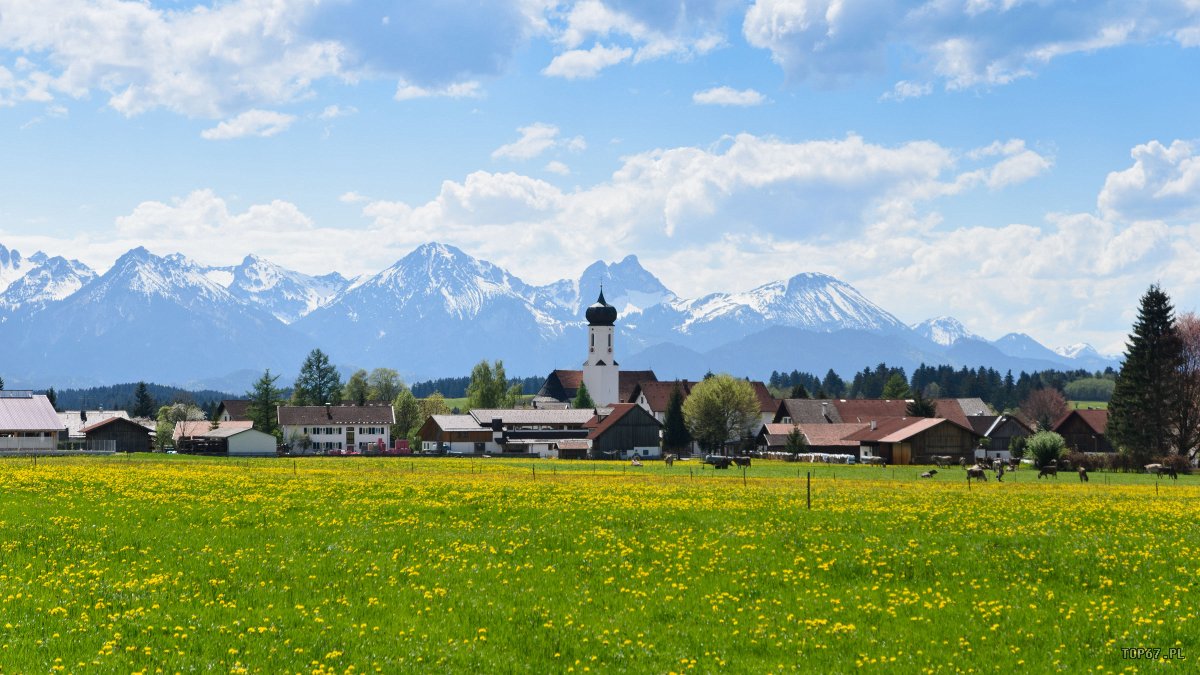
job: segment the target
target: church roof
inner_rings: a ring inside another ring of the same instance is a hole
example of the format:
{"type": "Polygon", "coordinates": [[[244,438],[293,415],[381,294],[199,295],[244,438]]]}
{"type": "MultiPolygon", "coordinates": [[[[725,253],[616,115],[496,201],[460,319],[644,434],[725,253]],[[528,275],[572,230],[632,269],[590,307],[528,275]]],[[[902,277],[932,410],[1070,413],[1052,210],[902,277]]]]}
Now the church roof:
{"type": "Polygon", "coordinates": [[[588,307],[585,313],[585,316],[590,326],[613,326],[617,318],[617,312],[616,308],[608,304],[605,299],[601,288],[597,302],[588,307]]]}

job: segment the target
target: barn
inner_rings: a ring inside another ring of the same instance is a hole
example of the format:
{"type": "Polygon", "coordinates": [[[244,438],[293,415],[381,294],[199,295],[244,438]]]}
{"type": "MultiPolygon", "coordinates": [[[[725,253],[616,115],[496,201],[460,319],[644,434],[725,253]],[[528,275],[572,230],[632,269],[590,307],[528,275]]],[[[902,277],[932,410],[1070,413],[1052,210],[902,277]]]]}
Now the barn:
{"type": "Polygon", "coordinates": [[[123,417],[109,417],[93,423],[80,429],[87,442],[87,447],[91,449],[105,448],[117,452],[151,452],[153,445],[150,429],[138,423],[123,417]]]}

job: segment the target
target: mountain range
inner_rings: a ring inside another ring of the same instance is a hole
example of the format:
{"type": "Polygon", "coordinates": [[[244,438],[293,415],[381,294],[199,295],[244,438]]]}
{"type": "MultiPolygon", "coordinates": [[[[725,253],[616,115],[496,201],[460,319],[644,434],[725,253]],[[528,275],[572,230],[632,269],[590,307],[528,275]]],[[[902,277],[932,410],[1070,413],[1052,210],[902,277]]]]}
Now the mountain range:
{"type": "Polygon", "coordinates": [[[950,316],[909,326],[846,283],[825,274],[803,273],[746,291],[681,298],[631,256],[615,263],[595,262],[579,276],[538,287],[452,246],[429,242],[377,274],[355,277],[305,275],[249,254],[238,266],[206,267],[178,254],[159,256],[139,247],[124,254],[102,275],[75,260],[38,253],[26,258],[0,244],[0,374],[13,386],[81,386],[140,380],[242,391],[268,367],[289,383],[307,351],[319,346],[344,369],[391,366],[410,379],[466,374],[481,359],[503,359],[510,374],[539,374],[555,368],[578,368],[587,329],[582,313],[603,288],[607,301],[618,308],[618,357],[623,368],[653,368],[660,378],[696,378],[709,369],[764,379],[773,370],[801,370],[822,374],[831,367],[844,376],[881,362],[911,370],[921,363],[1031,371],[1051,368],[1099,370],[1117,363],[1083,343],[1052,351],[1027,335],[1012,333],[992,342],[972,333],[950,316]]]}

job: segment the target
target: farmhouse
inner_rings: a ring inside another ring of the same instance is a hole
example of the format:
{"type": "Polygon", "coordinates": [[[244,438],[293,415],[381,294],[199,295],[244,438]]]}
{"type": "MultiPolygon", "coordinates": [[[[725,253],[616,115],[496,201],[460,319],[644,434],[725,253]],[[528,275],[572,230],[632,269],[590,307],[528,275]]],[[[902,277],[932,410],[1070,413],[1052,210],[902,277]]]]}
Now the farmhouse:
{"type": "Polygon", "coordinates": [[[395,424],[394,410],[391,405],[324,405],[320,406],[278,406],[277,419],[283,434],[284,443],[294,452],[314,451],[321,452],[363,452],[376,447],[389,447],[391,426],[395,424]]]}
{"type": "MultiPolygon", "coordinates": [[[[779,403],[771,421],[778,423],[865,423],[886,418],[898,418],[907,416],[907,407],[911,400],[899,399],[785,399],[779,403]]],[[[947,398],[934,400],[936,417],[951,420],[961,426],[972,426],[968,418],[983,415],[993,415],[990,408],[981,398],[947,398]]]]}
{"type": "Polygon", "coordinates": [[[589,429],[587,437],[591,445],[590,450],[593,458],[602,459],[654,458],[661,457],[661,434],[662,424],[641,406],[631,403],[621,403],[612,405],[611,411],[601,409],[585,426],[589,429]]]}
{"type": "Polygon", "coordinates": [[[83,428],[101,421],[116,417],[130,419],[128,413],[123,410],[100,410],[69,410],[58,412],[57,414],[63,429],[60,433],[60,441],[77,441],[81,442],[85,440],[85,435],[82,431],[83,428]]]}
{"type": "Polygon", "coordinates": [[[505,453],[527,453],[547,458],[556,455],[558,442],[565,440],[579,440],[588,438],[589,429],[585,426],[595,415],[595,411],[590,409],[475,409],[469,414],[481,428],[489,429],[495,444],[505,453]]]}
{"type": "Polygon", "coordinates": [[[52,451],[57,449],[59,432],[64,428],[47,396],[34,394],[26,390],[0,390],[0,451],[9,450],[34,451],[52,451]]]}
{"type": "Polygon", "coordinates": [[[79,430],[86,440],[88,449],[101,449],[116,452],[150,452],[153,445],[150,429],[137,422],[121,416],[114,416],[101,419],[79,430]]]}
{"type": "Polygon", "coordinates": [[[869,423],[820,423],[782,424],[771,423],[764,426],[757,436],[756,446],[760,451],[785,452],[788,438],[794,428],[798,429],[808,443],[805,452],[813,453],[858,455],[860,443],[854,440],[846,440],[849,435],[869,427],[869,423]]]}
{"type": "Polygon", "coordinates": [[[494,441],[492,428],[483,426],[471,415],[432,415],[427,418],[418,433],[421,443],[422,452],[441,454],[472,454],[499,453],[503,449],[494,441]]]}
{"type": "Polygon", "coordinates": [[[988,452],[1009,452],[1012,439],[1017,436],[1028,437],[1033,433],[1032,428],[1019,417],[1014,415],[979,415],[966,418],[972,429],[983,438],[988,439],[988,452]]]}
{"type": "Polygon", "coordinates": [[[219,421],[246,421],[251,420],[247,412],[252,401],[246,400],[224,400],[220,402],[213,418],[219,421]]]}
{"type": "Polygon", "coordinates": [[[1110,453],[1116,451],[1106,436],[1106,431],[1108,416],[1108,410],[1072,410],[1051,427],[1053,431],[1060,434],[1065,440],[1067,447],[1079,452],[1099,453],[1103,452],[1110,453]]]}
{"type": "Polygon", "coordinates": [[[870,422],[867,427],[847,436],[845,440],[858,441],[860,448],[860,457],[881,457],[888,464],[928,463],[930,457],[935,455],[950,456],[954,458],[973,458],[973,450],[979,437],[974,431],[955,422],[944,418],[891,418],[870,422]]]}

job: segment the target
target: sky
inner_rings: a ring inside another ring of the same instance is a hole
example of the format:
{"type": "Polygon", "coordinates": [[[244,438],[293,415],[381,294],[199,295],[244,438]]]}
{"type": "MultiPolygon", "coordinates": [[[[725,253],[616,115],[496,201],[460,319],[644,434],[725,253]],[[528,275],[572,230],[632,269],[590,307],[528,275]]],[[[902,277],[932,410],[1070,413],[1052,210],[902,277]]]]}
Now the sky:
{"type": "Polygon", "coordinates": [[[803,272],[832,273],[908,323],[949,314],[985,338],[1023,331],[1052,347],[1087,341],[1108,354],[1121,352],[1142,292],[1158,282],[1183,312],[1200,308],[1200,9],[1195,0],[1056,2],[1049,0],[724,0],[655,2],[627,0],[228,0],[217,2],[98,0],[0,0],[0,245],[79,259],[102,272],[125,250],[141,245],[158,254],[180,252],[206,265],[233,265],[251,252],[298,271],[355,275],[383,270],[422,242],[442,241],[504,267],[531,284],[577,277],[589,263],[632,255],[681,297],[741,290],[803,272]]]}

